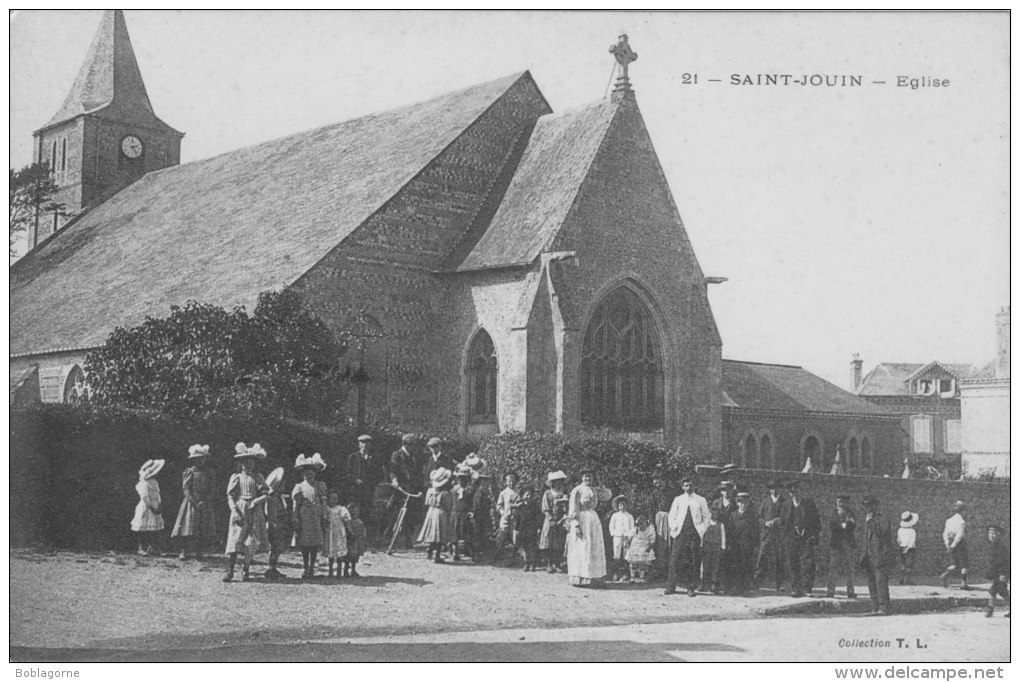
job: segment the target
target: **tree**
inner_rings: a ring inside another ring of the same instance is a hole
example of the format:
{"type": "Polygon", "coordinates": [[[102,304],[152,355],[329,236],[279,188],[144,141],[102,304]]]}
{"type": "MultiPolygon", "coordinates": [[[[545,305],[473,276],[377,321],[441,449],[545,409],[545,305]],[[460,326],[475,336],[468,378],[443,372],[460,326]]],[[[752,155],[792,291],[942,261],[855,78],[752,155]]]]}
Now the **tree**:
{"type": "Polygon", "coordinates": [[[240,307],[230,312],[220,307],[190,301],[182,307],[173,306],[167,318],[148,318],[140,325],[131,329],[116,328],[103,347],[87,354],[85,367],[93,403],[154,410],[178,417],[262,413],[334,424],[342,412],[351,376],[341,362],[347,347],[346,338],[337,336],[316,316],[303,307],[299,295],[287,290],[260,294],[254,314],[250,316],[240,307]]]}
{"type": "Polygon", "coordinates": [[[10,204],[10,222],[9,247],[11,256],[16,255],[15,243],[31,228],[38,230],[40,214],[54,212],[66,218],[65,206],[53,199],[58,187],[46,163],[34,163],[17,171],[10,169],[9,182],[10,204]]]}

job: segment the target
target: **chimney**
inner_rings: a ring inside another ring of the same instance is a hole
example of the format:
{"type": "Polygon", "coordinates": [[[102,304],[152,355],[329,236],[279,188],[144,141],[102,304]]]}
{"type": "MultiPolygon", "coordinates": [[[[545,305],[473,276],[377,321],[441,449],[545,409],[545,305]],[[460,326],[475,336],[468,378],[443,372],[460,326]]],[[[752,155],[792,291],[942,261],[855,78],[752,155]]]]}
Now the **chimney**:
{"type": "Polygon", "coordinates": [[[996,324],[997,346],[994,374],[995,379],[1006,379],[1010,378],[1010,306],[1004,306],[996,316],[996,324]]]}
{"type": "Polygon", "coordinates": [[[857,353],[855,353],[851,361],[852,377],[852,390],[855,394],[860,387],[862,380],[862,369],[863,361],[857,353]]]}

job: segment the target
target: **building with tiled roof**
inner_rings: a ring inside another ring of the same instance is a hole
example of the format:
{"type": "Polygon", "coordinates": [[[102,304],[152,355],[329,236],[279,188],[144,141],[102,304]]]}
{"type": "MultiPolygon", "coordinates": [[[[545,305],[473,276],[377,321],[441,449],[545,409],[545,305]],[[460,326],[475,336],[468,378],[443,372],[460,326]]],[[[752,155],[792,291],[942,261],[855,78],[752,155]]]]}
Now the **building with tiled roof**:
{"type": "Polygon", "coordinates": [[[720,339],[707,298],[707,286],[652,145],[625,69],[631,52],[624,42],[615,50],[624,72],[611,96],[574,111],[553,113],[529,72],[519,73],[405,107],[323,127],[179,166],[180,134],[157,118],[148,99],[120,10],[105,14],[95,41],[63,107],[36,135],[36,159],[51,163],[64,200],[78,215],[64,225],[56,215],[31,236],[32,250],[11,267],[11,372],[37,368],[41,399],[60,402],[84,391],[80,367],[85,351],[101,345],[114,328],[139,324],[191,299],[223,306],[253,306],[260,291],[292,288],[331,328],[356,334],[350,362],[362,366],[368,381],[359,385],[358,418],[413,428],[478,436],[501,430],[575,431],[600,426],[717,456],[721,449],[720,339]]]}
{"type": "Polygon", "coordinates": [[[961,454],[963,450],[960,393],[962,383],[980,376],[983,370],[968,364],[957,364],[934,361],[923,363],[879,363],[862,378],[861,373],[862,360],[856,355],[851,364],[855,393],[866,401],[898,415],[900,420],[901,449],[909,458],[913,470],[930,467],[944,476],[955,477],[959,475],[961,454]]]}
{"type": "Polygon", "coordinates": [[[724,451],[733,462],[745,467],[801,471],[810,462],[811,469],[825,473],[836,471],[852,474],[869,475],[890,473],[898,467],[900,456],[899,417],[815,375],[799,366],[723,360],[722,369],[724,451]]]}

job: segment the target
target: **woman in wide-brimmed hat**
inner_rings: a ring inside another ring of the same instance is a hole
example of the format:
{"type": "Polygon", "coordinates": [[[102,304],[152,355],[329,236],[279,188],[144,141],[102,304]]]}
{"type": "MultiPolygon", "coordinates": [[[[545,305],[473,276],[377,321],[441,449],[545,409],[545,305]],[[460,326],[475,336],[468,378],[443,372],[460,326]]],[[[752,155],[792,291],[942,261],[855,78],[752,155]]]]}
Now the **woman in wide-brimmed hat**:
{"type": "Polygon", "coordinates": [[[295,462],[295,468],[302,474],[303,480],[295,486],[292,492],[295,544],[301,549],[304,569],[302,575],[303,580],[313,578],[319,548],[323,544],[325,529],[328,522],[327,509],[327,491],[325,483],[316,480],[317,474],[327,467],[319,452],[310,457],[300,454],[295,462]]]}
{"type": "Polygon", "coordinates": [[[214,474],[207,465],[211,451],[208,445],[193,444],[189,449],[188,462],[192,465],[185,469],[182,475],[183,498],[172,533],[171,538],[179,537],[181,542],[180,560],[189,559],[189,553],[199,559],[201,550],[208,549],[216,540],[216,526],[214,496],[215,492],[214,474]]]}
{"type": "Polygon", "coordinates": [[[453,540],[453,531],[451,515],[452,507],[452,497],[450,491],[450,484],[452,477],[452,472],[444,466],[431,472],[430,477],[431,486],[426,494],[425,503],[427,511],[424,523],[417,542],[429,543],[429,554],[434,554],[433,559],[434,563],[443,563],[442,548],[453,540]]]}
{"type": "Polygon", "coordinates": [[[557,502],[568,499],[564,490],[567,475],[561,470],[557,470],[548,473],[546,484],[549,488],[542,494],[541,507],[544,517],[538,545],[540,551],[544,554],[547,561],[547,569],[548,573],[554,573],[558,570],[564,571],[563,564],[566,533],[562,521],[566,510],[564,506],[557,502]]]}
{"type": "Polygon", "coordinates": [[[265,452],[259,448],[250,448],[243,443],[236,444],[234,459],[241,469],[232,475],[227,485],[227,496],[231,514],[225,553],[228,557],[228,570],[222,581],[229,582],[233,580],[238,554],[243,553],[242,581],[248,581],[250,577],[250,566],[254,552],[259,550],[266,537],[264,512],[256,514],[256,508],[260,507],[269,489],[264,478],[253,471],[256,458],[265,456],[265,452]]]}
{"type": "Polygon", "coordinates": [[[165,460],[147,460],[139,470],[139,480],[135,487],[140,498],[131,523],[131,529],[138,534],[138,554],[146,555],[153,551],[154,535],[164,529],[164,521],[161,514],[161,501],[159,485],[155,478],[165,464],[165,460]]]}
{"type": "Polygon", "coordinates": [[[594,470],[586,469],[581,472],[581,483],[574,488],[569,495],[568,517],[570,521],[571,530],[567,534],[566,548],[569,584],[580,587],[604,587],[607,573],[606,566],[605,545],[601,521],[595,509],[600,502],[608,502],[613,494],[606,488],[598,486],[594,470]]]}

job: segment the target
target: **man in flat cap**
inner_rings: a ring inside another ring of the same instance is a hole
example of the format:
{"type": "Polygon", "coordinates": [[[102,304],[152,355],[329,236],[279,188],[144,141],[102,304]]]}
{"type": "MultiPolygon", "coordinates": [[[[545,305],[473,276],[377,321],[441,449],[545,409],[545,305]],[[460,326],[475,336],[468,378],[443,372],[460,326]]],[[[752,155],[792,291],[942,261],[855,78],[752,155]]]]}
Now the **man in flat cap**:
{"type": "Polygon", "coordinates": [[[366,434],[358,437],[358,450],[347,457],[345,470],[347,498],[348,504],[357,504],[361,512],[361,516],[366,526],[366,530],[370,537],[378,533],[378,525],[373,510],[376,486],[385,479],[383,468],[373,455],[371,451],[372,437],[366,434]]]}
{"type": "Polygon", "coordinates": [[[856,542],[855,534],[856,524],[855,515],[848,505],[851,500],[850,495],[837,495],[835,508],[829,521],[830,540],[826,598],[834,598],[837,581],[846,581],[848,599],[856,598],[853,577],[856,542]]]}
{"type": "Polygon", "coordinates": [[[784,516],[783,510],[787,502],[780,493],[781,484],[776,479],[767,483],[768,494],[759,504],[757,511],[760,526],[760,547],[754,575],[754,588],[760,586],[761,578],[766,571],[772,571],[774,575],[776,591],[782,591],[784,580],[784,570],[783,533],[782,520],[784,516]]]}
{"type": "Polygon", "coordinates": [[[813,500],[803,497],[799,481],[794,480],[787,483],[789,499],[783,510],[784,549],[791,578],[791,596],[801,597],[812,592],[815,572],[815,553],[821,526],[819,513],[813,500]]]}
{"type": "Polygon", "coordinates": [[[731,552],[731,593],[739,595],[743,595],[749,590],[754,572],[760,537],[759,521],[751,506],[751,495],[747,492],[742,490],[736,493],[736,509],[728,516],[732,529],[733,546],[731,552]]]}
{"type": "Polygon", "coordinates": [[[887,616],[890,612],[890,600],[888,583],[890,569],[894,563],[893,554],[895,548],[891,523],[878,511],[879,504],[875,495],[867,495],[862,499],[866,513],[862,541],[860,566],[868,576],[869,594],[872,600],[874,613],[887,616]]]}

